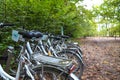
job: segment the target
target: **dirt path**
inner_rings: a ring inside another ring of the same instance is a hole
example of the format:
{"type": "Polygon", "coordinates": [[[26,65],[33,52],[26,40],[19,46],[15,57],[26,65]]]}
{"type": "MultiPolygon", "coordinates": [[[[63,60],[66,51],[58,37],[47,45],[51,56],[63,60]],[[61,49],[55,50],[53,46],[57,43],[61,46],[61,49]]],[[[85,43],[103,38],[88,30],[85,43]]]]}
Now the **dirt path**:
{"type": "Polygon", "coordinates": [[[113,38],[88,38],[84,39],[80,39],[80,44],[82,45],[80,45],[83,52],[83,59],[85,64],[85,68],[82,78],[82,80],[120,80],[120,38],[117,38],[116,40],[113,38]]]}

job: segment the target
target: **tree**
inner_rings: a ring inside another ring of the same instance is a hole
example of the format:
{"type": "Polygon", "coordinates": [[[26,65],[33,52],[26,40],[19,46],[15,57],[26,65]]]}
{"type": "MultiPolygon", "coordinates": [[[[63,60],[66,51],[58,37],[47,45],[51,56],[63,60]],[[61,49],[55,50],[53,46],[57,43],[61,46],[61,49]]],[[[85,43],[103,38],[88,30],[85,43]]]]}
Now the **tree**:
{"type": "Polygon", "coordinates": [[[118,0],[113,0],[107,1],[109,0],[104,0],[104,2],[99,8],[98,6],[96,13],[97,11],[98,15],[103,16],[101,18],[101,22],[100,20],[101,24],[105,24],[104,27],[106,27],[106,33],[108,31],[109,32],[109,36],[112,36],[114,32],[114,35],[119,35],[120,37],[120,13],[119,15],[120,11],[120,1],[118,0]],[[114,31],[113,29],[114,27],[114,31]]]}

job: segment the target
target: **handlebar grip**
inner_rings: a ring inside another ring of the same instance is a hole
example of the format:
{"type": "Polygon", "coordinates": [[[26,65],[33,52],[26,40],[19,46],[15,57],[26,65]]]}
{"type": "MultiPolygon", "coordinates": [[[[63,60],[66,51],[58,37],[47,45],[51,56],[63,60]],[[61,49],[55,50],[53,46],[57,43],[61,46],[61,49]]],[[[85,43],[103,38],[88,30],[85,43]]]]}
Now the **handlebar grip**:
{"type": "Polygon", "coordinates": [[[0,23],[0,28],[2,28],[8,26],[14,26],[14,24],[8,23],[0,23]]]}

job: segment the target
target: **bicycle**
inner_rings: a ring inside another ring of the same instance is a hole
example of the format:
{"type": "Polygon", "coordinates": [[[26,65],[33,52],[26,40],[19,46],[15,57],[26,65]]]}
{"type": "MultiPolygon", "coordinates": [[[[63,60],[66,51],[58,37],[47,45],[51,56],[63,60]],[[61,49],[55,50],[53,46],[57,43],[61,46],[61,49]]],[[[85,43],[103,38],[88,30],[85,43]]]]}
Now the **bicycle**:
{"type": "MultiPolygon", "coordinates": [[[[47,70],[48,67],[49,69],[53,68],[53,70],[56,70],[52,72],[51,75],[57,73],[59,74],[58,72],[60,72],[60,79],[61,78],[62,78],[61,80],[63,80],[64,77],[65,80],[66,80],[66,76],[67,74],[67,79],[70,79],[71,78],[75,80],[79,80],[74,74],[70,73],[68,75],[68,72],[63,70],[66,70],[62,68],[66,68],[65,67],[65,58],[64,60],[59,58],[60,59],[52,57],[51,57],[53,60],[57,59],[55,60],[59,60],[56,62],[56,65],[53,65],[54,62],[53,63],[51,62],[52,64],[44,59],[42,59],[35,57],[35,55],[45,57],[50,59],[51,58],[49,56],[45,56],[38,54],[32,55],[32,56],[27,53],[26,48],[27,50],[26,45],[20,47],[22,47],[19,57],[18,55],[19,59],[19,61],[18,68],[16,73],[16,77],[13,77],[6,73],[0,65],[0,74],[1,72],[0,76],[2,76],[2,78],[6,79],[17,80],[22,77],[23,79],[27,79],[28,80],[28,79],[32,80],[30,79],[35,80],[36,78],[36,76],[38,77],[37,78],[44,80],[45,76],[43,76],[43,74],[43,73],[46,74],[42,71],[44,71],[43,68],[45,68],[45,70],[47,70]],[[62,63],[60,62],[64,63],[64,67],[62,67],[62,64],[61,66],[57,64],[61,64],[62,63]],[[35,73],[39,74],[37,73],[41,72],[41,74],[38,75],[42,75],[42,76],[35,75],[37,74],[35,73]],[[35,71],[37,70],[38,71],[39,68],[41,70],[38,72],[35,71]],[[32,61],[31,59],[34,57],[34,58],[32,61]],[[22,69],[23,71],[20,70],[22,69]]],[[[40,37],[42,35],[40,34],[32,33],[32,36],[31,33],[27,32],[28,33],[24,32],[20,32],[18,33],[24,36],[24,38],[40,37]]],[[[70,64],[70,62],[67,62],[70,60],[66,60],[67,64],[70,64]]],[[[53,78],[56,78],[53,76],[51,80],[53,80],[53,78]]],[[[49,72],[49,71],[45,71],[45,72],[49,72]]],[[[27,42],[26,40],[25,45],[27,42]]],[[[57,79],[58,77],[56,75],[57,79]]]]}
{"type": "Polygon", "coordinates": [[[60,57],[68,59],[72,59],[74,66],[75,64],[76,70],[75,68],[74,73],[76,73],[77,76],[78,74],[78,77],[81,77],[83,72],[83,66],[84,66],[81,56],[77,55],[79,54],[76,54],[75,50],[74,52],[73,49],[67,48],[62,49],[64,48],[62,48],[60,43],[62,42],[58,42],[61,40],[61,37],[55,36],[51,35],[53,36],[47,35],[44,36],[47,37],[43,40],[45,40],[45,42],[44,44],[42,39],[38,39],[37,42],[38,42],[37,45],[34,46],[34,51],[38,51],[39,53],[39,51],[43,53],[42,54],[51,56],[60,57]],[[79,74],[78,72],[79,70],[79,74]]]}
{"type": "MultiPolygon", "coordinates": [[[[41,55],[40,53],[34,54],[34,51],[33,53],[35,61],[39,62],[40,60],[40,63],[47,65],[46,64],[49,66],[50,65],[53,67],[57,67],[57,70],[59,66],[59,69],[63,69],[64,71],[65,72],[62,71],[61,73],[66,73],[66,72],[65,68],[66,70],[66,66],[67,68],[71,61],[72,64],[71,60],[60,58],[53,57],[51,56],[41,55]],[[49,59],[50,59],[50,60],[49,61],[49,59]],[[56,61],[57,61],[57,62],[56,63],[56,61]],[[61,65],[61,63],[62,63],[62,64],[61,65]]],[[[35,38],[36,37],[37,38],[41,37],[42,34],[39,32],[37,32],[33,31],[35,32],[31,31],[33,32],[21,32],[20,34],[24,35],[23,36],[23,37],[30,38],[34,37],[35,38]],[[31,34],[32,33],[32,36],[31,34]]],[[[27,43],[27,47],[29,48],[26,48],[28,52],[31,52],[30,54],[32,54],[32,51],[30,47],[28,40],[26,43],[27,43]]],[[[35,53],[36,53],[36,52],[35,51],[35,53]]],[[[33,56],[32,57],[33,59],[33,56]]],[[[70,72],[71,72],[71,71],[70,70],[70,72]]],[[[68,72],[67,71],[67,73],[68,73],[68,72]]]]}

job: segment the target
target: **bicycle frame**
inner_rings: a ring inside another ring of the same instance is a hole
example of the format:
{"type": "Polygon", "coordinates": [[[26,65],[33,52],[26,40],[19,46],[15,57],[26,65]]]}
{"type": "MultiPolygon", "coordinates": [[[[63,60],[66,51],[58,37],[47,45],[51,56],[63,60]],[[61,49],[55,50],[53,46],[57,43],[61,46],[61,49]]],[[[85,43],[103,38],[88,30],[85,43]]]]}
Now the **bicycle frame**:
{"type": "MultiPolygon", "coordinates": [[[[18,57],[19,59],[18,66],[16,74],[16,76],[14,77],[10,75],[4,71],[1,65],[0,66],[0,76],[6,80],[8,79],[9,80],[19,80],[20,76],[21,69],[23,69],[23,67],[24,67],[26,71],[25,71],[28,76],[33,80],[35,80],[31,72],[30,71],[28,66],[31,64],[33,64],[29,61],[28,56],[30,55],[27,55],[27,58],[24,54],[27,52],[24,48],[23,46],[18,57]],[[23,65],[23,63],[24,63],[24,64],[23,65]]],[[[11,52],[13,51],[8,50],[11,52]]]]}
{"type": "Polygon", "coordinates": [[[49,52],[46,51],[44,47],[41,39],[39,39],[38,44],[35,49],[35,51],[38,47],[39,50],[43,50],[42,51],[45,55],[49,55],[50,56],[53,55],[56,57],[59,57],[57,56],[55,51],[51,45],[50,41],[49,40],[48,38],[47,43],[50,45],[48,51],[51,51],[52,51],[52,55],[51,52],[50,53],[50,54],[49,53],[49,52]]]}
{"type": "MultiPolygon", "coordinates": [[[[3,69],[0,63],[0,75],[2,78],[6,80],[19,80],[20,77],[20,70],[22,68],[23,65],[22,65],[22,61],[24,61],[24,57],[21,56],[20,60],[21,59],[18,65],[18,68],[16,73],[16,76],[14,77],[5,72],[3,69]],[[22,60],[23,59],[23,60],[22,60]]],[[[26,74],[30,77],[31,77],[32,80],[35,80],[28,67],[28,65],[25,64],[24,66],[25,66],[25,69],[26,69],[26,74]]]]}

